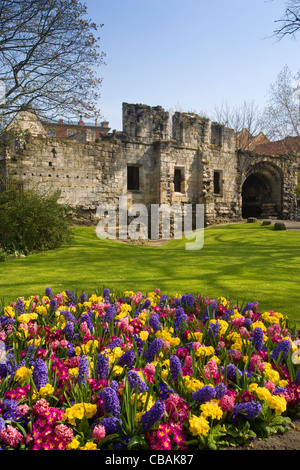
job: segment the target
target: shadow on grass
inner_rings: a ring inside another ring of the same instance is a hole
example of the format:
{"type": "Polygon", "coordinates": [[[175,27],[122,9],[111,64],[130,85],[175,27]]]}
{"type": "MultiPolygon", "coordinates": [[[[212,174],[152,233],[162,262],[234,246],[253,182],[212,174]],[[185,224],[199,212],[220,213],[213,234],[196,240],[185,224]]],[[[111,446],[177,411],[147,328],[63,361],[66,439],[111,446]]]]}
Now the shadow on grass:
{"type": "Polygon", "coordinates": [[[109,240],[99,240],[91,228],[76,228],[73,244],[50,252],[31,255],[27,258],[14,260],[4,264],[0,276],[1,286],[0,297],[5,297],[10,301],[19,296],[26,296],[43,293],[48,284],[55,291],[70,289],[80,293],[84,291],[91,293],[98,289],[106,287],[119,292],[129,289],[146,293],[158,287],[166,294],[185,293],[198,293],[213,297],[222,295],[236,302],[259,301],[264,308],[281,311],[296,319],[300,319],[298,308],[300,300],[299,290],[300,272],[299,266],[300,256],[300,238],[298,233],[272,231],[267,227],[250,227],[243,224],[239,225],[213,227],[205,231],[204,247],[198,251],[185,251],[185,240],[175,240],[158,247],[129,245],[109,240]]]}

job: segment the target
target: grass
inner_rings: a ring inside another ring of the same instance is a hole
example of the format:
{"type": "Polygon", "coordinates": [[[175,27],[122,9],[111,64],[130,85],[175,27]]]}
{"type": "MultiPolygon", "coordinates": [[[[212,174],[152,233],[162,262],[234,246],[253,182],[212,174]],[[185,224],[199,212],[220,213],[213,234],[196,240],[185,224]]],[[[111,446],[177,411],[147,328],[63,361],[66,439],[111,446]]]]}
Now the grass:
{"type": "Polygon", "coordinates": [[[25,258],[10,260],[1,264],[0,283],[0,297],[7,303],[21,296],[27,297],[34,294],[42,294],[48,285],[56,293],[68,288],[79,294],[83,291],[90,293],[106,288],[120,292],[127,290],[141,291],[145,294],[159,287],[163,293],[171,294],[198,293],[214,298],[221,295],[227,297],[231,302],[243,304],[249,301],[259,301],[259,312],[271,309],[288,315],[291,321],[300,321],[300,233],[290,231],[274,231],[272,226],[263,226],[259,223],[251,224],[242,223],[223,226],[217,226],[205,229],[205,236],[203,249],[196,251],[185,250],[185,240],[172,240],[159,247],[130,245],[108,240],[99,240],[93,227],[78,227],[74,229],[74,239],[72,244],[49,252],[33,254],[25,258]]]}

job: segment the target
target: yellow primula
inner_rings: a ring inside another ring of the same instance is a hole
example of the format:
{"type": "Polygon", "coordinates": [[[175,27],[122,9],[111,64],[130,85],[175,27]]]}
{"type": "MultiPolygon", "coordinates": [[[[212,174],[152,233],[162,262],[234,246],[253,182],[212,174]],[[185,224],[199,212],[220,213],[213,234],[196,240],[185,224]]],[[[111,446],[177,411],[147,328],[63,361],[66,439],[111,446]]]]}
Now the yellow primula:
{"type": "Polygon", "coordinates": [[[234,311],[232,315],[231,314],[231,319],[234,319],[239,318],[243,316],[238,310],[239,309],[234,309],[234,311]]]}
{"type": "Polygon", "coordinates": [[[286,411],[287,402],[286,401],[284,397],[280,395],[271,395],[267,400],[267,404],[269,408],[274,409],[276,415],[280,415],[286,411]]]}
{"type": "Polygon", "coordinates": [[[88,298],[89,302],[93,304],[98,303],[104,303],[105,300],[104,299],[102,296],[98,296],[95,294],[94,294],[88,298]]]}
{"type": "Polygon", "coordinates": [[[63,417],[63,420],[68,422],[73,425],[76,425],[76,419],[80,420],[84,418],[84,417],[89,418],[93,417],[96,414],[97,410],[97,405],[81,402],[83,403],[78,403],[69,408],[67,408],[63,417]]]}
{"type": "Polygon", "coordinates": [[[14,381],[15,380],[19,382],[29,382],[31,375],[31,370],[24,366],[16,370],[14,377],[14,381]]]}
{"type": "Polygon", "coordinates": [[[210,418],[219,420],[223,417],[223,412],[219,405],[218,406],[217,402],[212,401],[205,403],[201,404],[200,408],[201,412],[201,416],[205,418],[210,418]]]}
{"type": "Polygon", "coordinates": [[[39,396],[43,397],[43,398],[54,393],[54,387],[50,384],[49,383],[43,387],[40,388],[39,392],[39,396]]]}
{"type": "Polygon", "coordinates": [[[75,354],[78,355],[84,354],[86,355],[91,354],[89,355],[93,354],[94,351],[97,350],[99,345],[98,340],[93,339],[93,340],[86,341],[88,342],[75,347],[75,354]]]}
{"type": "Polygon", "coordinates": [[[149,333],[150,332],[145,331],[141,331],[139,335],[142,341],[146,341],[148,339],[149,333]]]}
{"type": "Polygon", "coordinates": [[[267,329],[263,322],[259,321],[255,321],[257,322],[253,322],[251,326],[251,327],[254,332],[254,329],[258,327],[262,329],[262,331],[267,331],[267,329]]]}
{"type": "Polygon", "coordinates": [[[189,419],[189,430],[193,436],[196,436],[207,435],[209,431],[209,424],[207,420],[202,416],[191,415],[189,419]]]}
{"type": "Polygon", "coordinates": [[[214,356],[215,352],[214,348],[211,346],[199,346],[195,352],[195,356],[199,357],[204,356],[214,356]]]}
{"type": "Polygon", "coordinates": [[[200,342],[201,344],[203,337],[203,333],[198,331],[194,331],[196,332],[189,333],[188,336],[188,340],[191,341],[200,342]]]}
{"type": "Polygon", "coordinates": [[[264,363],[263,371],[263,375],[266,380],[269,380],[274,383],[275,386],[277,386],[280,380],[280,376],[279,372],[275,371],[272,367],[270,363],[266,362],[267,363],[264,363]]]}
{"type": "Polygon", "coordinates": [[[141,312],[138,317],[139,321],[144,325],[145,325],[147,318],[147,313],[145,312],[141,312]]]}
{"type": "Polygon", "coordinates": [[[188,392],[192,393],[195,392],[204,386],[204,383],[197,379],[191,376],[187,376],[189,375],[183,377],[184,383],[186,388],[188,392]]]}
{"type": "Polygon", "coordinates": [[[4,315],[13,318],[15,317],[15,313],[13,307],[11,306],[6,306],[4,309],[4,315]]]}
{"type": "Polygon", "coordinates": [[[79,372],[79,368],[77,367],[73,368],[69,368],[68,371],[70,374],[76,378],[78,377],[79,372]]]}
{"type": "Polygon", "coordinates": [[[249,391],[255,393],[259,400],[263,400],[266,401],[272,396],[270,391],[264,387],[260,387],[255,383],[249,385],[249,391]]]}
{"type": "Polygon", "coordinates": [[[87,451],[94,450],[98,450],[97,448],[97,444],[93,442],[88,442],[82,447],[80,447],[80,450],[89,450],[87,451]]]}
{"type": "Polygon", "coordinates": [[[47,306],[41,305],[35,307],[35,312],[39,315],[43,317],[47,316],[48,312],[48,310],[47,306]]]}
{"type": "Polygon", "coordinates": [[[226,306],[228,303],[227,299],[224,297],[221,296],[217,298],[217,302],[219,306],[220,305],[226,306]]]}
{"type": "Polygon", "coordinates": [[[123,367],[119,366],[120,365],[115,365],[112,370],[112,373],[113,377],[120,375],[123,373],[123,367]]]}
{"type": "Polygon", "coordinates": [[[32,320],[36,320],[38,317],[39,316],[35,313],[22,313],[24,314],[19,315],[17,319],[18,322],[21,323],[28,323],[32,320]]]}
{"type": "Polygon", "coordinates": [[[269,312],[264,312],[261,316],[262,319],[266,322],[272,324],[279,324],[281,319],[282,320],[285,319],[284,315],[278,312],[274,312],[271,316],[271,313],[269,312]]]}
{"type": "Polygon", "coordinates": [[[79,445],[79,441],[75,438],[73,438],[71,442],[66,446],[66,450],[74,450],[78,449],[79,445]]]}
{"type": "Polygon", "coordinates": [[[144,412],[149,410],[154,404],[154,402],[152,397],[151,394],[148,400],[147,407],[145,410],[145,406],[148,394],[146,393],[139,393],[136,398],[136,394],[134,392],[131,397],[131,404],[134,405],[136,400],[137,407],[137,411],[142,411],[144,412]]]}

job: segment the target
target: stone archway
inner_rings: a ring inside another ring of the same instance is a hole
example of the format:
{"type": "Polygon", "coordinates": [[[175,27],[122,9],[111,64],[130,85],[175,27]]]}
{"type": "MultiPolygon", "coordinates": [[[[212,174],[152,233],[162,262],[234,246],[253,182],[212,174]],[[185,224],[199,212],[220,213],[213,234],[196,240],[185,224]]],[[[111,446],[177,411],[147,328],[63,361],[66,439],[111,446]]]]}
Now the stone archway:
{"type": "Polygon", "coordinates": [[[260,218],[277,217],[281,215],[282,209],[282,177],[281,170],[276,166],[266,162],[260,162],[250,168],[247,172],[246,177],[242,186],[242,214],[243,218],[254,217],[260,218]]]}

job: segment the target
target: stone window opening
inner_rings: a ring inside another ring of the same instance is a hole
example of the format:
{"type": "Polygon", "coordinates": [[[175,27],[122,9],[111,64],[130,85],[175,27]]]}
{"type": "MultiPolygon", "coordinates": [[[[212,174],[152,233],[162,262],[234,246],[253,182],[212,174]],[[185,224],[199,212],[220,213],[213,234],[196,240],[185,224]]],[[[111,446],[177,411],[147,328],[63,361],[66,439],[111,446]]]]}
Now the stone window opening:
{"type": "Polygon", "coordinates": [[[140,183],[139,166],[135,165],[128,165],[127,168],[127,190],[132,191],[136,191],[140,190],[140,183]]]}
{"type": "Polygon", "coordinates": [[[53,158],[57,157],[56,156],[56,151],[54,147],[51,151],[53,158]]]}
{"type": "Polygon", "coordinates": [[[183,174],[183,170],[179,168],[175,168],[174,173],[174,192],[182,192],[183,174]]]}
{"type": "Polygon", "coordinates": [[[214,187],[213,191],[215,195],[221,195],[221,171],[214,171],[213,185],[214,187]]]}

